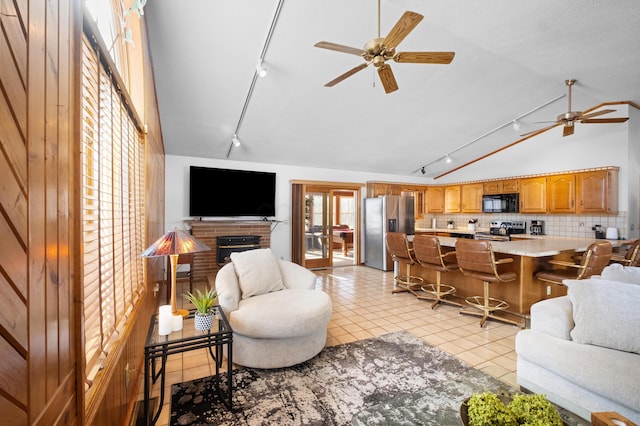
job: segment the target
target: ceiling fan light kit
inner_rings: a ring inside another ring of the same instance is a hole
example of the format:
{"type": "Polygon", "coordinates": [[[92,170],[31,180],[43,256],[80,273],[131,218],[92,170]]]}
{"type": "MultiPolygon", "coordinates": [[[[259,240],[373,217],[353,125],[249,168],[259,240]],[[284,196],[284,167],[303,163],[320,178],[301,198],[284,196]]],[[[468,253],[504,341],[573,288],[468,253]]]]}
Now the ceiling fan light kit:
{"type": "Polygon", "coordinates": [[[390,60],[400,63],[445,64],[449,64],[455,56],[455,52],[402,52],[396,53],[396,48],[417,25],[424,17],[416,12],[407,11],[403,14],[385,38],[381,38],[379,33],[380,11],[380,4],[378,4],[378,37],[367,42],[362,49],[355,48],[325,41],[318,42],[313,46],[330,50],[361,56],[366,62],[351,69],[325,84],[326,87],[331,87],[362,70],[371,64],[377,68],[379,77],[384,89],[387,94],[399,89],[391,67],[386,62],[390,60]]]}

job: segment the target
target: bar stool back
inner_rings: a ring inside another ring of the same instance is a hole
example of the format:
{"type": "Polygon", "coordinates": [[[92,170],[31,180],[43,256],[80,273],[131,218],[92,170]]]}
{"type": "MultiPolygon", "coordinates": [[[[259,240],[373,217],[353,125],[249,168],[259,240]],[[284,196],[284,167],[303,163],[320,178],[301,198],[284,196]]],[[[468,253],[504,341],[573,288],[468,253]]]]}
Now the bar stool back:
{"type": "Polygon", "coordinates": [[[388,232],[385,238],[387,249],[394,262],[406,262],[406,272],[404,276],[399,273],[394,278],[395,287],[392,293],[405,292],[409,292],[418,297],[420,288],[423,283],[423,278],[411,275],[411,266],[415,265],[416,261],[413,255],[413,251],[410,247],[406,234],[395,232],[388,232]]]}
{"type": "Polygon", "coordinates": [[[448,303],[453,305],[460,306],[460,303],[446,298],[446,296],[455,294],[456,290],[453,286],[441,284],[441,272],[447,272],[454,271],[459,269],[456,258],[456,252],[454,251],[443,253],[440,244],[438,237],[422,234],[414,235],[413,242],[414,255],[418,263],[425,268],[434,270],[436,274],[436,282],[425,284],[420,288],[430,296],[416,296],[420,299],[432,299],[434,301],[430,308],[434,309],[440,303],[448,303]]]}
{"type": "Polygon", "coordinates": [[[590,244],[581,258],[581,262],[577,264],[572,262],[551,259],[547,262],[552,265],[563,266],[563,269],[557,269],[543,270],[536,273],[535,277],[539,280],[559,285],[563,285],[563,280],[568,279],[575,279],[577,280],[589,278],[593,275],[599,275],[602,271],[610,262],[612,254],[612,244],[608,241],[602,241],[590,244]]]}
{"type": "Polygon", "coordinates": [[[466,277],[474,278],[483,281],[484,296],[472,296],[466,298],[466,302],[477,310],[461,310],[461,313],[466,314],[481,316],[480,326],[483,327],[487,319],[490,318],[522,327],[523,323],[494,315],[494,311],[505,310],[510,306],[506,301],[490,297],[489,292],[489,284],[514,281],[516,277],[515,272],[499,272],[497,266],[512,262],[513,258],[508,258],[496,260],[493,251],[490,241],[480,240],[458,239],[455,245],[458,263],[461,270],[466,277]]]}
{"type": "Polygon", "coordinates": [[[625,252],[624,256],[614,253],[611,258],[611,262],[620,263],[625,266],[640,266],[640,239],[636,239],[638,240],[633,241],[625,252]]]}

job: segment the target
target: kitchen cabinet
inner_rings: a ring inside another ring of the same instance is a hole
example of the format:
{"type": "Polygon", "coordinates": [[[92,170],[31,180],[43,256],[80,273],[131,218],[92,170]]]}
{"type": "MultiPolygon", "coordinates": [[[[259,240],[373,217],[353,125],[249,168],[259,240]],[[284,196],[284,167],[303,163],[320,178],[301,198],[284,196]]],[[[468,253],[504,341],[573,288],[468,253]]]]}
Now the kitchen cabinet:
{"type": "Polygon", "coordinates": [[[482,213],[482,199],[484,186],[481,182],[476,184],[466,184],[461,186],[461,211],[464,213],[482,213]]]}
{"type": "Polygon", "coordinates": [[[427,213],[444,213],[444,187],[438,186],[433,186],[428,188],[427,193],[427,213]]]}
{"type": "Polygon", "coordinates": [[[577,181],[576,186],[577,212],[587,214],[618,214],[618,170],[611,169],[609,170],[600,170],[580,173],[576,174],[577,181]]]}
{"type": "Polygon", "coordinates": [[[576,209],[576,174],[563,174],[561,175],[552,175],[547,178],[547,209],[548,213],[575,213],[576,209]]]}
{"type": "Polygon", "coordinates": [[[510,179],[508,180],[504,180],[485,182],[483,185],[483,193],[489,195],[500,194],[504,194],[519,193],[519,179],[510,179]]]}
{"type": "Polygon", "coordinates": [[[536,177],[534,178],[528,178],[520,179],[520,213],[546,213],[547,209],[546,185],[547,179],[546,177],[536,177]]]}
{"type": "Polygon", "coordinates": [[[418,190],[413,191],[414,201],[414,210],[416,219],[422,219],[427,210],[427,202],[426,197],[427,199],[426,191],[418,190]]]}
{"type": "Polygon", "coordinates": [[[461,212],[461,185],[454,185],[450,186],[446,186],[444,190],[444,213],[457,213],[461,212]]]}

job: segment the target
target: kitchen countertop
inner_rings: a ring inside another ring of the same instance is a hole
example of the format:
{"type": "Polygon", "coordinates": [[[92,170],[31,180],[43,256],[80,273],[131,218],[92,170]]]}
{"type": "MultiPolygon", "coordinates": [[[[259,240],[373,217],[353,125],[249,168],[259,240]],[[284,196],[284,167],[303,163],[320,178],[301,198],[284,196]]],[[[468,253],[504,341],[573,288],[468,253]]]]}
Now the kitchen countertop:
{"type": "MultiPolygon", "coordinates": [[[[538,257],[553,256],[562,252],[585,251],[590,244],[604,240],[584,238],[577,238],[550,236],[544,236],[525,234],[518,234],[513,237],[521,237],[527,239],[499,242],[501,241],[491,241],[494,252],[498,253],[532,257],[538,257]]],[[[447,247],[455,247],[456,238],[450,237],[439,237],[441,245],[447,247]]],[[[631,242],[627,240],[605,240],[611,242],[614,247],[618,247],[631,242]]]]}

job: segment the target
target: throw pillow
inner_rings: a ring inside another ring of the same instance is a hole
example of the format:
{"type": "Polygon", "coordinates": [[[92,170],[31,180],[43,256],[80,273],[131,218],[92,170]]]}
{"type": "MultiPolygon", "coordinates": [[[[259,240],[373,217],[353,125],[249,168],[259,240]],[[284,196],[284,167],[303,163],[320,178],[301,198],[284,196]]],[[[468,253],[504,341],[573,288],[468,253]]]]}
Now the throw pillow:
{"type": "Polygon", "coordinates": [[[612,281],[616,281],[635,284],[640,284],[640,267],[630,267],[624,266],[620,264],[611,264],[603,269],[601,274],[601,278],[607,280],[612,281]]]}
{"type": "Polygon", "coordinates": [[[285,287],[282,280],[277,260],[270,248],[265,249],[258,249],[232,253],[230,257],[239,280],[239,284],[242,295],[242,299],[246,299],[250,297],[284,289],[285,287]]]}
{"type": "Polygon", "coordinates": [[[637,327],[640,322],[640,312],[637,308],[637,302],[640,298],[640,286],[633,284],[609,281],[604,279],[594,280],[565,280],[564,282],[568,287],[568,294],[573,306],[573,315],[575,326],[571,332],[572,339],[577,343],[590,344],[629,352],[640,353],[640,335],[637,331],[637,327]]]}

